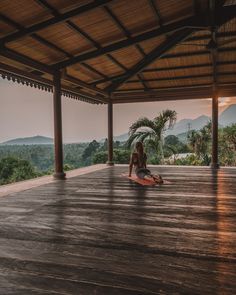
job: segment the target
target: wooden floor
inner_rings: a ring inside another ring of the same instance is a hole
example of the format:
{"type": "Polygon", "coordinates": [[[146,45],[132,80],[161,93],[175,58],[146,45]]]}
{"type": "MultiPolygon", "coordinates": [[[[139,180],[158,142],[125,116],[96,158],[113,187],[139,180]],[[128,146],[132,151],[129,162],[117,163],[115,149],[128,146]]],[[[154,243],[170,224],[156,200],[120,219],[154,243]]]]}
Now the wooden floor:
{"type": "Polygon", "coordinates": [[[126,167],[113,167],[62,181],[52,183],[8,196],[0,199],[0,295],[12,294],[23,295],[32,294],[121,295],[170,294],[236,294],[236,169],[220,169],[216,175],[210,169],[204,168],[161,167],[152,169],[161,173],[165,179],[172,183],[158,187],[142,187],[120,176],[122,172],[126,172],[126,167]]]}

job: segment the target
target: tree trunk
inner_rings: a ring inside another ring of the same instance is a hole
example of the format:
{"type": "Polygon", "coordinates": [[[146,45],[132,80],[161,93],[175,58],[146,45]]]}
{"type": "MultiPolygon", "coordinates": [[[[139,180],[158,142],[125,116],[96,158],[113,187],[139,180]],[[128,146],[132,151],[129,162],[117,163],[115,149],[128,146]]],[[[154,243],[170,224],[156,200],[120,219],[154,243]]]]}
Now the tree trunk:
{"type": "Polygon", "coordinates": [[[161,164],[164,164],[164,159],[163,144],[163,140],[164,142],[163,138],[163,134],[161,132],[160,139],[160,148],[161,160],[161,164]]]}

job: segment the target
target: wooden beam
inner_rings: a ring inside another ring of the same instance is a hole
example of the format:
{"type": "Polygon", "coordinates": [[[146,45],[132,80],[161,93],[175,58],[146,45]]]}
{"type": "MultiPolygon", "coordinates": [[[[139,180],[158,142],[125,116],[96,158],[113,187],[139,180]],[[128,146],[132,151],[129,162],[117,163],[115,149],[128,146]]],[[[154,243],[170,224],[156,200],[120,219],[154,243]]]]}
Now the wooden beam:
{"type": "Polygon", "coordinates": [[[154,0],[149,0],[149,3],[155,15],[158,20],[159,27],[160,26],[164,25],[163,24],[163,21],[159,10],[157,6],[156,2],[152,1],[154,0]]]}
{"type": "Polygon", "coordinates": [[[63,149],[62,128],[62,121],[61,100],[61,86],[60,73],[59,71],[54,74],[53,79],[53,96],[54,118],[54,147],[55,163],[55,167],[54,178],[62,180],[65,179],[65,174],[63,170],[63,149]]]}
{"type": "Polygon", "coordinates": [[[0,39],[0,44],[2,44],[13,41],[20,38],[30,35],[36,32],[45,28],[65,21],[71,18],[82,14],[107,4],[113,0],[97,0],[80,7],[77,8],[65,13],[42,22],[31,26],[24,29],[18,32],[13,33],[8,36],[4,37],[0,39]]]}
{"type": "Polygon", "coordinates": [[[211,40],[209,44],[211,44],[211,46],[207,46],[210,48],[212,61],[212,67],[213,71],[212,76],[213,81],[212,82],[212,152],[211,167],[214,168],[219,168],[218,159],[218,84],[217,61],[218,57],[217,42],[216,34],[217,28],[217,19],[219,11],[219,10],[223,4],[222,0],[218,1],[214,0],[209,0],[209,7],[211,26],[211,40]]]}
{"type": "MultiPolygon", "coordinates": [[[[24,84],[31,84],[33,85],[35,81],[37,86],[37,87],[52,90],[53,82],[50,80],[34,74],[29,72],[23,71],[14,67],[1,63],[0,64],[0,72],[10,74],[14,77],[20,78],[24,84]]],[[[61,89],[63,93],[67,93],[69,96],[73,96],[80,97],[82,101],[83,100],[94,103],[107,103],[107,102],[104,97],[93,95],[91,93],[87,93],[77,89],[63,85],[61,85],[61,89]]]]}
{"type": "Polygon", "coordinates": [[[167,33],[178,31],[184,28],[192,27],[197,22],[195,18],[191,17],[186,18],[186,19],[172,23],[167,25],[163,25],[162,27],[140,34],[125,40],[119,41],[107,46],[101,48],[97,50],[93,50],[89,52],[76,56],[73,58],[54,64],[54,68],[58,68],[58,69],[66,67],[72,65],[76,63],[81,62],[115,51],[141,42],[144,41],[157,37],[167,33]]]}
{"type": "MultiPolygon", "coordinates": [[[[135,91],[131,93],[126,92],[122,93],[112,93],[112,100],[113,104],[120,103],[134,103],[141,102],[164,101],[174,101],[181,100],[202,99],[211,98],[212,94],[212,84],[206,85],[200,85],[193,87],[181,87],[163,88],[158,90],[146,91],[135,91]]],[[[218,95],[224,97],[222,96],[226,96],[230,97],[232,96],[236,96],[236,83],[231,85],[226,84],[218,85],[218,95]]]]}
{"type": "Polygon", "coordinates": [[[236,5],[228,5],[230,6],[225,6],[221,9],[219,10],[218,14],[218,18],[217,23],[218,25],[222,25],[227,22],[236,17],[236,5]]]}
{"type": "Polygon", "coordinates": [[[130,69],[123,75],[122,75],[108,87],[104,90],[108,92],[112,92],[114,91],[125,82],[141,71],[150,64],[154,61],[162,56],[169,50],[174,47],[177,43],[187,38],[194,30],[192,29],[186,29],[182,31],[175,33],[171,36],[165,41],[163,43],[153,50],[143,59],[130,69]]]}
{"type": "MultiPolygon", "coordinates": [[[[164,77],[149,79],[143,79],[143,82],[153,82],[166,81],[190,79],[203,78],[211,78],[212,76],[212,74],[210,73],[208,74],[203,74],[191,75],[187,75],[172,77],[164,77]]],[[[236,71],[230,71],[228,72],[218,72],[217,76],[236,76],[236,71]]],[[[138,80],[130,80],[126,82],[128,84],[137,83],[140,81],[138,80]]]]}
{"type": "MultiPolygon", "coordinates": [[[[205,50],[198,50],[187,53],[185,52],[181,52],[173,54],[167,54],[162,58],[169,59],[177,58],[188,57],[200,56],[203,55],[210,54],[210,52],[211,51],[203,49],[205,50]]],[[[225,48],[219,48],[218,51],[221,52],[235,52],[236,48],[236,47],[227,47],[225,48]]]]}
{"type": "MultiPolygon", "coordinates": [[[[100,44],[93,39],[89,34],[84,31],[77,25],[72,22],[73,21],[67,20],[66,23],[69,27],[77,33],[81,35],[87,40],[95,47],[98,49],[102,48],[101,47],[100,44]]],[[[49,11],[51,13],[55,16],[60,16],[61,14],[51,5],[45,0],[34,0],[36,1],[49,11]]],[[[124,70],[125,67],[118,62],[114,57],[109,54],[105,55],[114,63],[124,70]]],[[[68,56],[71,58],[74,56],[68,56]]]]}
{"type": "Polygon", "coordinates": [[[1,55],[11,60],[12,60],[29,67],[40,71],[45,73],[52,74],[54,73],[54,71],[51,67],[34,60],[26,56],[16,52],[10,49],[4,47],[1,51],[0,54],[1,55]]]}
{"type": "MultiPolygon", "coordinates": [[[[62,77],[63,80],[70,82],[73,84],[81,87],[91,91],[95,93],[103,96],[104,97],[108,97],[108,93],[94,86],[88,84],[81,80],[71,76],[67,74],[63,74],[62,77]]],[[[104,103],[108,101],[104,100],[104,103]]]]}
{"type": "Polygon", "coordinates": [[[107,165],[112,166],[114,165],[113,158],[113,104],[111,100],[109,100],[107,107],[108,105],[108,158],[107,165]]]}
{"type": "MultiPolygon", "coordinates": [[[[113,21],[120,29],[124,34],[126,37],[126,38],[130,39],[131,38],[131,34],[130,33],[124,25],[112,10],[112,9],[107,6],[104,6],[104,8],[107,13],[113,21]]],[[[143,56],[145,56],[145,53],[139,44],[135,44],[135,45],[137,49],[141,54],[143,56]]]]}
{"type": "MultiPolygon", "coordinates": [[[[42,44],[43,44],[48,47],[61,53],[66,56],[66,57],[71,58],[74,56],[70,54],[61,48],[49,41],[45,39],[39,35],[35,33],[31,35],[31,37],[42,44]]],[[[19,31],[25,29],[23,26],[14,21],[8,17],[4,16],[5,15],[0,14],[0,19],[6,23],[13,27],[19,31]]]]}
{"type": "MultiPolygon", "coordinates": [[[[212,67],[212,63],[203,63],[201,64],[195,64],[183,66],[172,66],[168,67],[152,68],[146,69],[141,72],[143,73],[147,73],[167,71],[171,71],[187,69],[201,68],[208,67],[212,67]]],[[[89,85],[96,85],[102,83],[108,82],[112,80],[114,80],[120,76],[113,76],[115,77],[110,77],[107,79],[102,79],[96,80],[90,83],[89,85]]],[[[236,60],[234,61],[230,61],[218,62],[217,64],[218,66],[225,65],[236,65],[236,60]]]]}
{"type": "Polygon", "coordinates": [[[104,77],[102,78],[107,78],[107,76],[101,72],[95,69],[95,68],[88,64],[84,62],[80,62],[82,63],[80,64],[88,70],[98,75],[99,76],[104,77]]]}
{"type": "MultiPolygon", "coordinates": [[[[210,31],[209,34],[205,34],[201,36],[202,35],[198,36],[192,36],[190,37],[185,40],[186,42],[199,41],[206,41],[210,39],[211,37],[210,31]]],[[[217,32],[216,35],[218,39],[221,38],[228,38],[232,37],[230,38],[236,37],[236,31],[230,31],[226,32],[217,32]]]]}
{"type": "Polygon", "coordinates": [[[218,99],[218,92],[217,87],[214,87],[213,89],[212,102],[212,152],[211,167],[214,168],[219,168],[218,157],[218,104],[219,106],[218,99]]]}

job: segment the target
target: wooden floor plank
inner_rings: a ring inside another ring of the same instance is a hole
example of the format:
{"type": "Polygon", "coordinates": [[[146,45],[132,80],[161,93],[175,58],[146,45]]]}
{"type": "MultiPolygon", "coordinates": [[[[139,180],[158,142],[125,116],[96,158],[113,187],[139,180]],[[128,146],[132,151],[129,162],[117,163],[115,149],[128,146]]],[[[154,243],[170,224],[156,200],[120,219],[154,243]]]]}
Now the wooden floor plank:
{"type": "Polygon", "coordinates": [[[143,187],[121,176],[122,172],[127,172],[127,167],[113,167],[61,181],[51,183],[5,197],[0,199],[0,294],[116,294],[128,295],[147,294],[236,294],[236,169],[221,168],[217,173],[208,168],[180,167],[152,167],[153,171],[160,174],[171,183],[162,186],[150,187],[143,187]]]}

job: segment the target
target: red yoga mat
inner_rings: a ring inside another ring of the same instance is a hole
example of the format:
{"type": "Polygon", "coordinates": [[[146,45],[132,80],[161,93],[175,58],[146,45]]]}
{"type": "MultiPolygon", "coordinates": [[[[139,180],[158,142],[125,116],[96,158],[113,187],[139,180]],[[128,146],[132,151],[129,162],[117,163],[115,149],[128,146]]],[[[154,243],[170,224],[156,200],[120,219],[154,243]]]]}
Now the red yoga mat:
{"type": "Polygon", "coordinates": [[[128,175],[129,174],[122,174],[121,176],[129,179],[141,185],[146,186],[151,186],[158,185],[158,182],[157,184],[154,180],[150,180],[142,179],[138,178],[135,174],[135,177],[133,174],[130,178],[128,175]]]}

